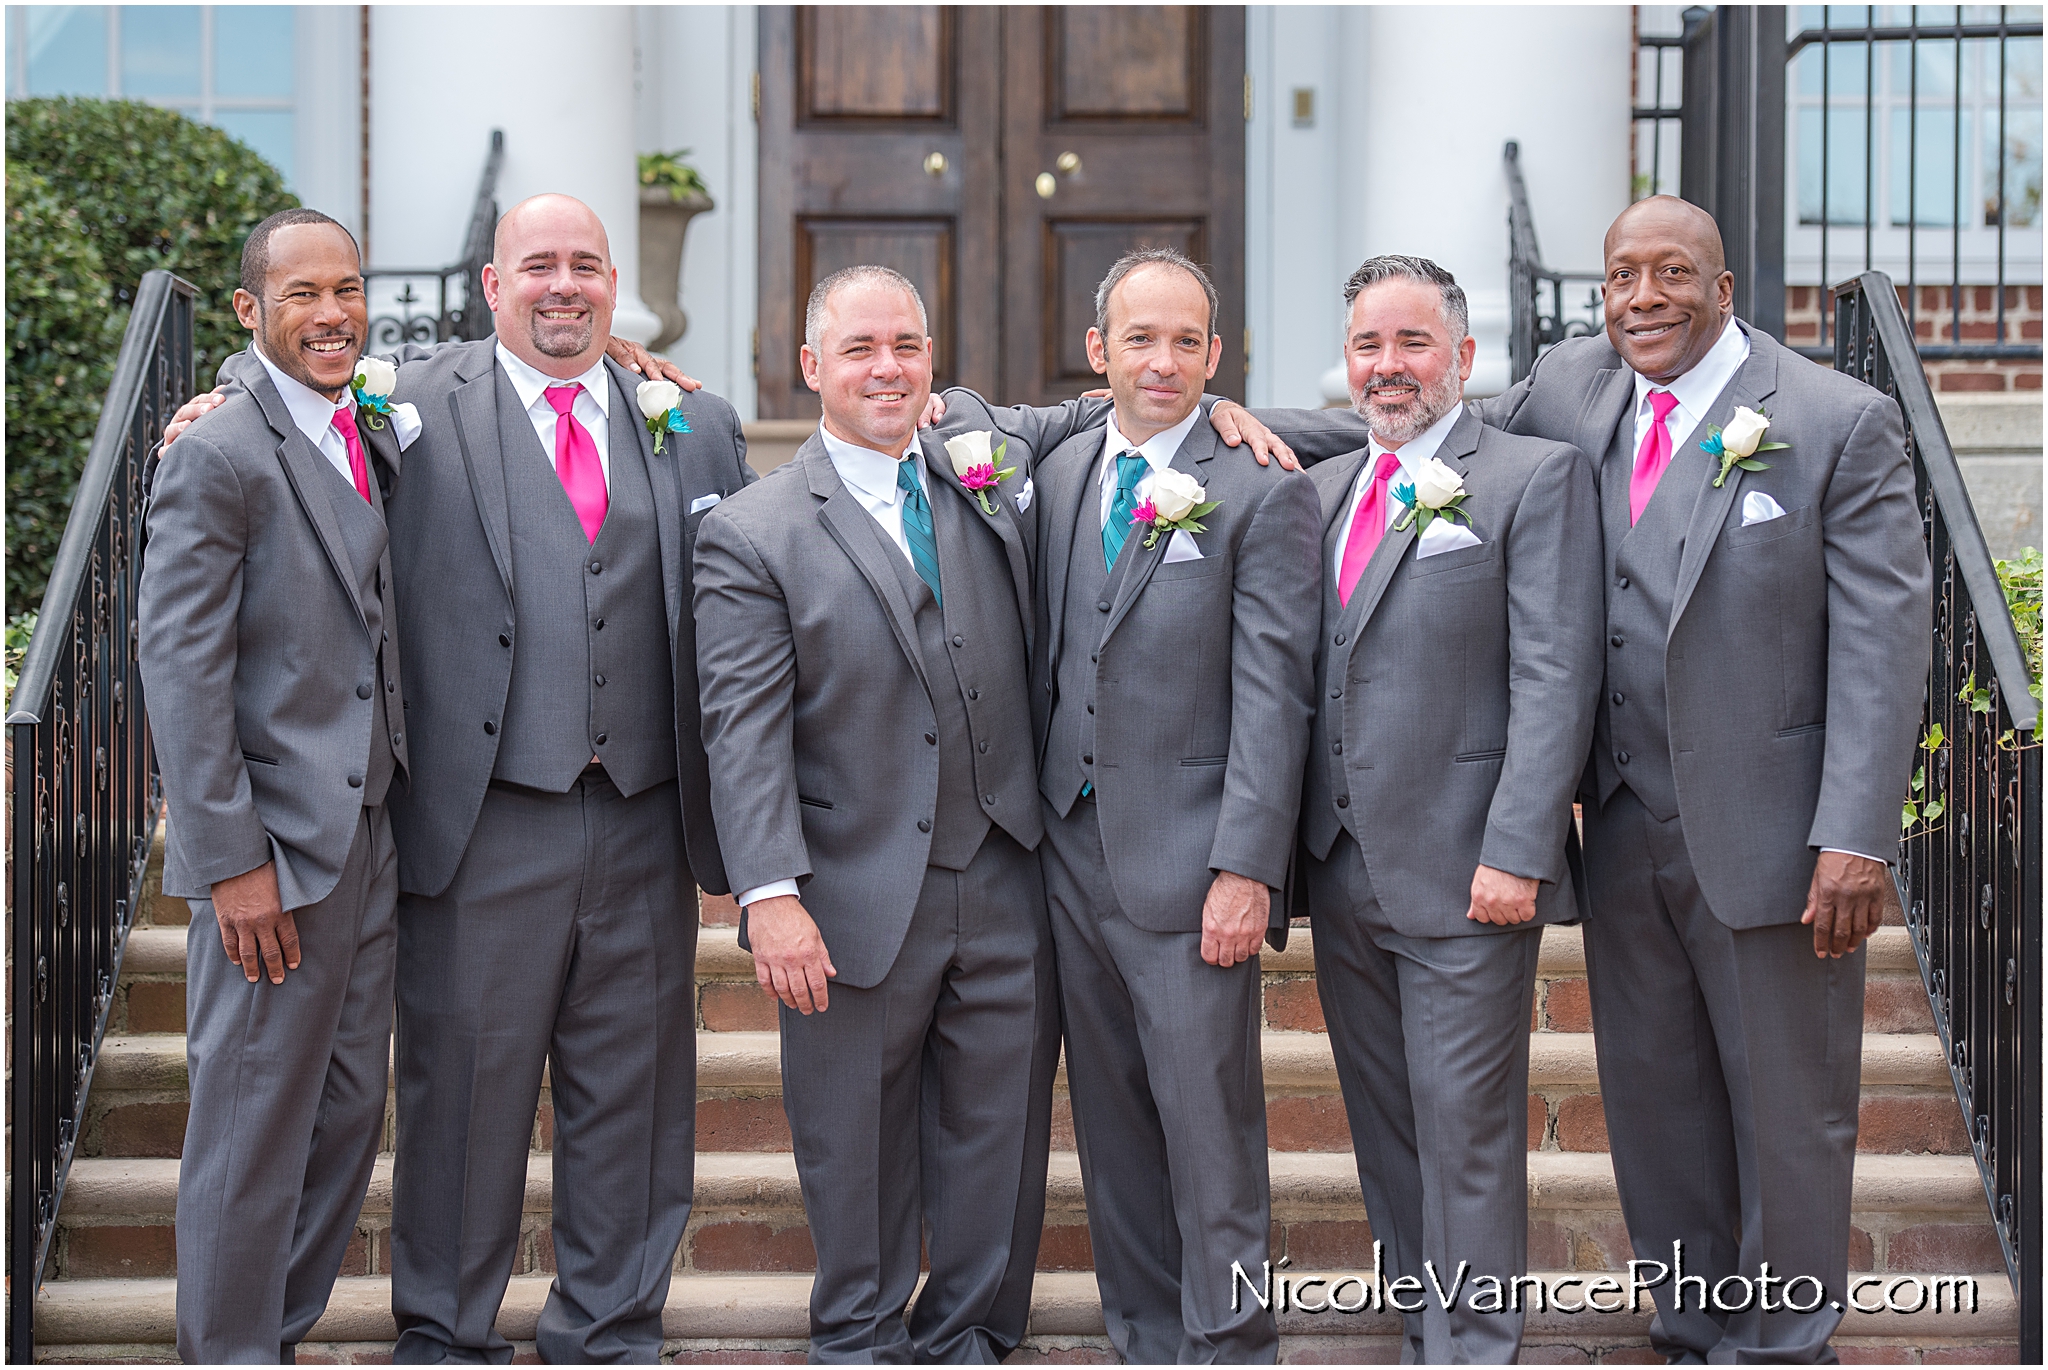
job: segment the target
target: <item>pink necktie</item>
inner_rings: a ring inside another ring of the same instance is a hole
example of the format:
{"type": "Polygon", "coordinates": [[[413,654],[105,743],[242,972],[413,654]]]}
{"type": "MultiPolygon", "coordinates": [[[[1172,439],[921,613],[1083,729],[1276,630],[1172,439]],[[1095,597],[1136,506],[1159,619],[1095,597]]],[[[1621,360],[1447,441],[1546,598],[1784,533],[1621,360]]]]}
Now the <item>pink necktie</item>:
{"type": "Polygon", "coordinates": [[[582,388],[580,383],[547,387],[543,393],[558,416],[555,434],[555,461],[556,471],[589,541],[594,543],[604,521],[608,507],[608,494],[600,459],[590,434],[575,418],[572,411],[573,401],[582,388]]]}
{"type": "Polygon", "coordinates": [[[349,458],[351,474],[356,489],[367,502],[371,500],[366,458],[355,419],[354,405],[335,409],[331,423],[343,438],[349,458]]]}
{"type": "Polygon", "coordinates": [[[1399,467],[1398,458],[1391,452],[1382,454],[1367,492],[1355,513],[1340,566],[1339,587],[1340,604],[1347,605],[1357,583],[1381,540],[1386,528],[1385,494],[1390,477],[1399,467]]]}
{"type": "Polygon", "coordinates": [[[1654,419],[1638,452],[1630,484],[1631,527],[1637,523],[1673,457],[1673,442],[1665,421],[1679,402],[1671,392],[1654,390],[1648,393],[1654,419]]]}

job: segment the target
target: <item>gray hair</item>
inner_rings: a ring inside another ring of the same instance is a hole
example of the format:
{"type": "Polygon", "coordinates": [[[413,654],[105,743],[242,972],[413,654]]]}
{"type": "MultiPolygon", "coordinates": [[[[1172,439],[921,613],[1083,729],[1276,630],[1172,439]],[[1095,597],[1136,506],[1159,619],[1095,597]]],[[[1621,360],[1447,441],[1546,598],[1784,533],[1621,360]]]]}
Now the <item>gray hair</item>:
{"type": "Polygon", "coordinates": [[[1134,270],[1147,265],[1164,265],[1178,268],[1188,273],[1200,284],[1206,296],[1209,310],[1208,331],[1213,338],[1219,303],[1218,292],[1206,272],[1183,253],[1171,247],[1136,248],[1116,260],[1095,291],[1096,330],[1106,338],[1108,333],[1108,302],[1115,287],[1134,270]]]}
{"type": "Polygon", "coordinates": [[[829,298],[840,289],[858,285],[870,285],[896,288],[908,293],[916,307],[921,338],[929,334],[927,313],[919,291],[909,279],[895,270],[876,264],[860,264],[835,271],[817,283],[809,297],[805,315],[804,340],[814,354],[821,350],[823,320],[829,298]]]}
{"type": "Polygon", "coordinates": [[[1393,279],[1407,279],[1435,286],[1440,293],[1442,317],[1455,346],[1469,335],[1469,309],[1466,296],[1450,273],[1429,259],[1399,254],[1386,254],[1366,260],[1345,282],[1344,299],[1348,311],[1360,293],[1371,286],[1393,279]]]}

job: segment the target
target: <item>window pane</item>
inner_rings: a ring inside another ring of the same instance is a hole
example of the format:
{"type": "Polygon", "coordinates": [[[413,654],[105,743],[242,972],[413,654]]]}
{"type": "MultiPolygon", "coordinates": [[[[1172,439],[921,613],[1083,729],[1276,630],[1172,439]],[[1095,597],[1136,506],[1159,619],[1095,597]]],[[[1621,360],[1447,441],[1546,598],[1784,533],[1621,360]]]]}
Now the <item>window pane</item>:
{"type": "Polygon", "coordinates": [[[215,41],[215,95],[235,97],[288,97],[292,94],[294,68],[293,9],[282,6],[218,6],[214,8],[215,41]]]}
{"type": "Polygon", "coordinates": [[[294,117],[291,111],[251,110],[219,111],[214,122],[224,131],[242,142],[279,169],[288,185],[293,179],[294,117]]]}
{"type": "MultiPolygon", "coordinates": [[[[1909,127],[1909,111],[1897,107],[1892,112],[1889,200],[1892,225],[1906,226],[1910,218],[1922,226],[1947,227],[1953,224],[1958,190],[1954,183],[1956,117],[1952,106],[1933,107],[1922,105],[1915,130],[1909,127]],[[1908,165],[1908,146],[1917,140],[1917,154],[1908,165]]],[[[1961,188],[1963,203],[1970,203],[1970,188],[1966,185],[1961,188]]]]}
{"type": "Polygon", "coordinates": [[[127,97],[199,96],[201,75],[199,7],[122,6],[121,18],[122,93],[127,97]]]}
{"type": "MultiPolygon", "coordinates": [[[[2033,226],[2040,222],[2043,168],[2042,155],[2042,112],[2038,103],[2029,109],[2009,108],[2006,115],[2005,160],[2004,173],[2009,227],[2033,226]]],[[[1998,136],[1995,111],[1986,111],[1983,174],[1984,225],[1994,228],[1998,221],[1998,136]]]]}
{"type": "Polygon", "coordinates": [[[29,94],[36,95],[104,96],[107,92],[107,10],[100,6],[39,6],[10,9],[9,20],[18,24],[20,15],[27,15],[26,35],[29,94]]]}
{"type": "MultiPolygon", "coordinates": [[[[1860,109],[1841,117],[1832,117],[1827,131],[1826,216],[1831,225],[1865,223],[1867,182],[1864,158],[1864,121],[1860,109]]],[[[1799,113],[1798,178],[1800,223],[1820,223],[1822,216],[1822,122],[1820,109],[1802,109],[1799,113]]]]}
{"type": "Polygon", "coordinates": [[[2008,40],[2005,59],[2006,66],[2005,81],[2008,101],[2027,101],[2038,105],[2042,98],[2042,40],[2038,38],[2016,38],[2008,40]]]}

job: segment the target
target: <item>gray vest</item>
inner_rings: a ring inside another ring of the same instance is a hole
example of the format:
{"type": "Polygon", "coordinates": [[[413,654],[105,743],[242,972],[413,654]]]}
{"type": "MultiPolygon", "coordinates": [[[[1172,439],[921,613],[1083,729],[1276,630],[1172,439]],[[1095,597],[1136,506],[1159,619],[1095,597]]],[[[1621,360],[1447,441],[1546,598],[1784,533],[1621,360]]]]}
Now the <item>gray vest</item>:
{"type": "MultiPolygon", "coordinates": [[[[1364,598],[1357,592],[1348,607],[1339,601],[1336,579],[1327,571],[1339,537],[1346,531],[1347,521],[1341,514],[1330,524],[1320,545],[1324,573],[1321,577],[1323,607],[1318,629],[1323,635],[1316,651],[1320,669],[1307,763],[1300,823],[1303,837],[1319,860],[1326,855],[1340,828],[1356,837],[1352,808],[1337,809],[1334,798],[1349,794],[1350,784],[1342,748],[1344,733],[1343,701],[1328,699],[1326,692],[1329,682],[1340,678],[1364,622],[1364,598]]],[[[1346,487],[1346,507],[1355,484],[1346,487]]],[[[1360,592],[1370,577],[1361,576],[1360,592]]]]}
{"type": "Polygon", "coordinates": [[[566,792],[595,755],[622,793],[629,796],[678,774],[672,651],[652,490],[639,444],[636,405],[614,383],[608,411],[610,483],[606,518],[594,543],[588,539],[510,381],[499,368],[496,378],[500,439],[509,508],[516,642],[494,778],[551,792],[566,792]]]}
{"type": "Polygon", "coordinates": [[[1629,526],[1629,488],[1634,466],[1634,408],[1629,409],[1602,466],[1602,511],[1608,551],[1606,677],[1594,760],[1603,800],[1620,784],[1626,784],[1657,819],[1667,821],[1679,813],[1671,761],[1666,686],[1666,650],[1685,539],[1695,505],[1713,477],[1713,461],[1697,448],[1698,433],[1683,435],[1639,523],[1629,526]]]}
{"type": "Polygon", "coordinates": [[[365,618],[370,640],[377,645],[373,680],[356,683],[359,693],[367,687],[374,708],[362,790],[364,806],[383,804],[395,770],[394,739],[386,706],[399,699],[400,683],[395,665],[396,652],[389,650],[388,636],[390,587],[384,583],[380,569],[388,541],[380,491],[372,481],[372,503],[365,503],[349,481],[338,474],[324,485],[340,526],[353,571],[355,596],[365,618]]]}
{"type": "Polygon", "coordinates": [[[1126,541],[1114,573],[1105,567],[1100,520],[1099,485],[1092,475],[1084,488],[1071,541],[1055,706],[1048,729],[1044,783],[1052,787],[1048,794],[1057,808],[1067,809],[1084,785],[1095,780],[1094,750],[1098,668],[1096,658],[1115,589],[1141,552],[1142,535],[1136,532],[1126,541]]]}

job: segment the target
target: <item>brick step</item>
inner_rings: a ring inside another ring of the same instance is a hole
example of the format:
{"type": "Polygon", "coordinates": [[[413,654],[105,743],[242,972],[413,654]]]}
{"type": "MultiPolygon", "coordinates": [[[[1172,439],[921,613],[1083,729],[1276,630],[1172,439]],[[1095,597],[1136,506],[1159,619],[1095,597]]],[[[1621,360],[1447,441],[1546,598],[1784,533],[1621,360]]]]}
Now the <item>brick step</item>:
{"type": "MultiPolygon", "coordinates": [[[[110,1030],[125,1034],[180,1032],[185,1026],[184,982],[186,933],[183,927],[146,925],[132,931],[110,1030]]],[[[751,956],[738,946],[736,927],[708,926],[701,929],[696,967],[699,1026],[704,1031],[775,1031],[776,1004],[758,989],[751,956]]],[[[1908,935],[1903,927],[1884,927],[1872,938],[1867,958],[1865,1030],[1872,1033],[1932,1033],[1934,1027],[1908,935]]],[[[1591,1027],[1581,934],[1577,927],[1553,927],[1544,932],[1531,1025],[1533,1031],[1587,1032],[1591,1027]]],[[[1285,952],[1262,951],[1265,1027],[1276,1030],[1325,1031],[1324,1019],[1314,980],[1312,933],[1296,928],[1285,952]]]]}
{"type": "MultiPolygon", "coordinates": [[[[1852,1205],[1852,1268],[1997,1273],[2004,1268],[1975,1167],[1967,1157],[1865,1156],[1858,1165],[1852,1205]]],[[[702,1153],[697,1158],[695,1211],[678,1260],[678,1273],[810,1271],[816,1265],[793,1158],[786,1153],[702,1153]]],[[[51,1278],[77,1279],[157,1277],[175,1273],[174,1217],[179,1162],[171,1159],[86,1160],[74,1164],[62,1213],[51,1278]]],[[[1621,1270],[1630,1259],[1608,1156],[1547,1151],[1529,1157],[1530,1264],[1586,1270],[1621,1270]]],[[[1279,1153],[1272,1155],[1273,1251],[1304,1271],[1371,1265],[1372,1238],[1349,1153],[1279,1153]]],[[[1092,1269],[1078,1156],[1063,1150],[1051,1157],[1041,1270],[1092,1269]]],[[[392,1161],[379,1158],[344,1274],[387,1273],[392,1161]]],[[[527,1173],[520,1273],[551,1272],[552,1156],[534,1152],[527,1173]]]]}
{"type": "MultiPolygon", "coordinates": [[[[690,1275],[674,1281],[664,1315],[667,1359],[720,1362],[801,1359],[808,1329],[809,1276],[791,1275],[690,1275]]],[[[169,1279],[64,1281],[45,1285],[36,1302],[38,1359],[46,1362],[167,1361],[173,1358],[175,1282],[169,1279]]],[[[1977,1313],[1846,1314],[1835,1344],[1856,1359],[1952,1361],[2016,1358],[2019,1309],[2004,1278],[1977,1281],[1977,1313]]],[[[1034,1286],[1029,1340],[1013,1361],[1110,1361],[1094,1278],[1086,1272],[1040,1274],[1034,1286]]],[[[300,1349],[302,1359],[332,1362],[388,1361],[394,1331],[388,1278],[354,1277],[338,1280],[326,1314],[300,1349]]],[[[1642,1360],[1651,1309],[1645,1298],[1639,1311],[1532,1312],[1527,1319],[1528,1361],[1642,1360]]],[[[1307,1313],[1292,1309],[1280,1317],[1282,1361],[1380,1361],[1398,1354],[1399,1324],[1389,1312],[1307,1313]]],[[[498,1320],[498,1329],[530,1360],[537,1319],[551,1280],[544,1275],[513,1277],[498,1320]]],[[[1585,1295],[1582,1272],[1542,1271],[1549,1288],[1567,1277],[1582,1281],[1567,1293],[1575,1301],[1585,1295]]]]}

